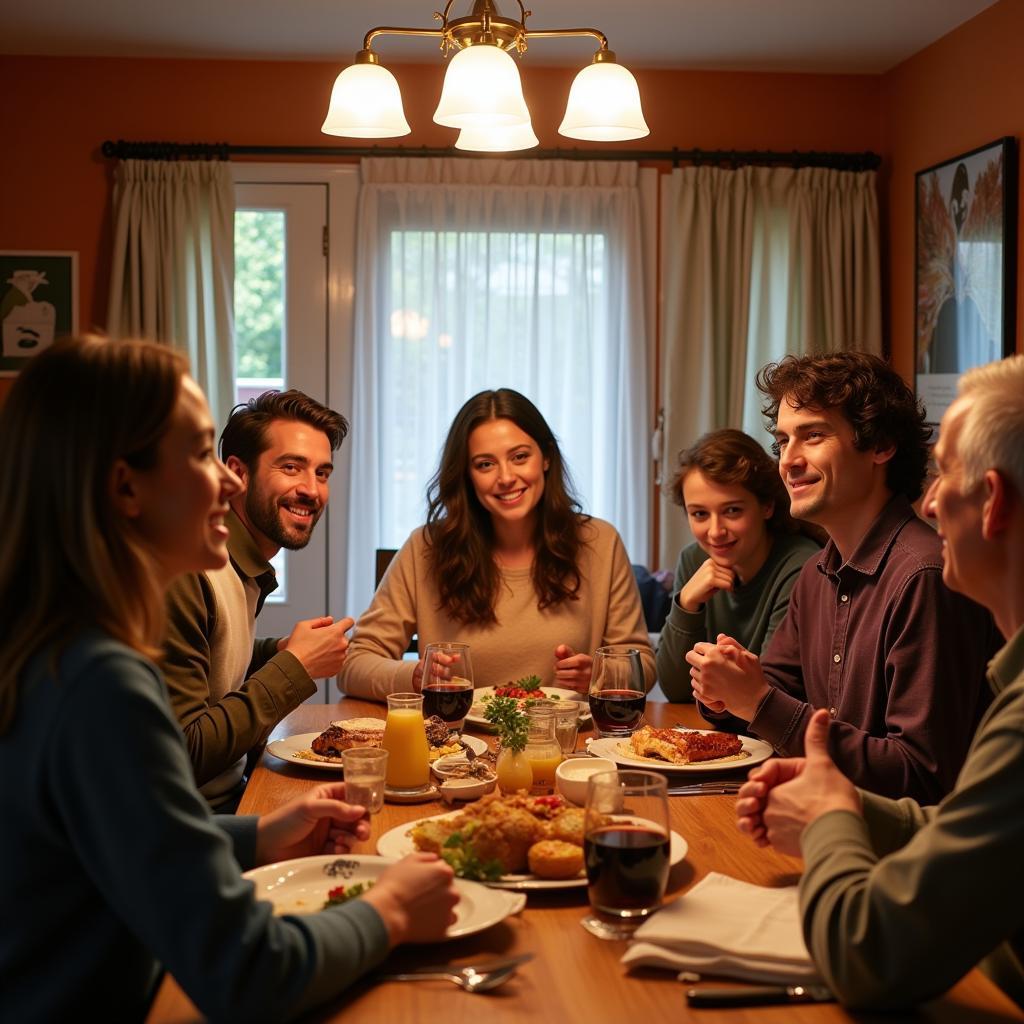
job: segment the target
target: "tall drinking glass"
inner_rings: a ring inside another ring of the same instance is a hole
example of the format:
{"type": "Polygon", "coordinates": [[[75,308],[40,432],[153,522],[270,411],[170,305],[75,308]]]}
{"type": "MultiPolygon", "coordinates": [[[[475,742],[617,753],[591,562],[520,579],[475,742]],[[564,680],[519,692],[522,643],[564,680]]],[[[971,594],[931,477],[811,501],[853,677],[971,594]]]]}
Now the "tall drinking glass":
{"type": "Polygon", "coordinates": [[[346,791],[345,800],[350,804],[359,804],[365,807],[368,816],[379,812],[383,807],[388,751],[378,747],[354,747],[342,751],[342,759],[346,791]]]}
{"type": "Polygon", "coordinates": [[[457,642],[434,642],[427,645],[424,652],[422,682],[423,710],[425,717],[438,716],[452,729],[460,731],[473,701],[474,681],[469,644],[457,642]]]}
{"type": "Polygon", "coordinates": [[[660,907],[666,888],[670,865],[670,839],[666,777],[655,772],[624,770],[596,773],[588,781],[584,828],[584,853],[591,913],[580,921],[589,932],[603,939],[627,939],[641,922],[660,907]]]}
{"type": "Polygon", "coordinates": [[[387,787],[400,795],[421,792],[429,783],[429,750],[424,725],[422,695],[413,693],[398,693],[387,695],[388,708],[382,746],[388,753],[386,776],[387,787]]]}
{"type": "Polygon", "coordinates": [[[601,737],[628,737],[641,725],[646,701],[646,687],[640,653],[636,648],[628,645],[612,645],[598,648],[594,655],[588,701],[597,733],[601,737]]]}

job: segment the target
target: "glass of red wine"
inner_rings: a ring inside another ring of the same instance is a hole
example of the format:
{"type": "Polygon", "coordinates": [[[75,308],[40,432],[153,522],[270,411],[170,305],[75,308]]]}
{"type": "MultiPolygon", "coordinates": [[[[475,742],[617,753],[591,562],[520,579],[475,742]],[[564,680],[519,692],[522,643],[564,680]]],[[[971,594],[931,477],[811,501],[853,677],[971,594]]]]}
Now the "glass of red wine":
{"type": "Polygon", "coordinates": [[[635,770],[621,770],[593,774],[588,781],[584,829],[584,854],[591,911],[580,923],[590,932],[601,939],[628,939],[642,921],[660,907],[666,889],[670,865],[671,834],[669,827],[666,777],[658,773],[635,770]]]}
{"type": "Polygon", "coordinates": [[[638,649],[628,645],[612,645],[598,648],[594,654],[588,700],[597,733],[601,737],[628,737],[641,725],[646,701],[646,689],[642,663],[638,649]]]}
{"type": "Polygon", "coordinates": [[[432,642],[424,649],[422,682],[423,712],[425,717],[438,716],[453,730],[461,730],[464,720],[472,705],[474,688],[473,674],[469,644],[457,642],[432,642]]]}

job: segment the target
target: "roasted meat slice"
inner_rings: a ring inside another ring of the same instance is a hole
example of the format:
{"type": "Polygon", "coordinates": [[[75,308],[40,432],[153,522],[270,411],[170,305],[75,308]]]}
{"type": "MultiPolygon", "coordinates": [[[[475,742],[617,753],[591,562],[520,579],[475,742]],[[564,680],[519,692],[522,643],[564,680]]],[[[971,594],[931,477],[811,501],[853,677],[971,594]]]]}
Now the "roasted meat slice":
{"type": "Polygon", "coordinates": [[[707,733],[669,729],[659,729],[645,726],[632,734],[631,747],[638,756],[656,758],[675,764],[690,764],[738,755],[743,751],[740,739],[732,734],[715,732],[707,733]]]}

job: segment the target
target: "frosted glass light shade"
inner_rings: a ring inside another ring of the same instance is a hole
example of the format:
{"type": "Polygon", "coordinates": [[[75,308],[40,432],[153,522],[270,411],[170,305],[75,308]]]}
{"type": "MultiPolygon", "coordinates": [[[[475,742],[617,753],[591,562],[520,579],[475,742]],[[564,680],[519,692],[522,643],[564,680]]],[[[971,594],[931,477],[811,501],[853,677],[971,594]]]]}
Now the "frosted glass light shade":
{"type": "Polygon", "coordinates": [[[410,133],[411,129],[405,117],[398,83],[391,72],[379,64],[358,63],[345,68],[335,81],[326,118],[321,128],[322,133],[339,136],[365,138],[385,138],[402,136],[410,133]]]}
{"type": "Polygon", "coordinates": [[[503,126],[495,126],[487,128],[466,128],[462,129],[455,143],[455,148],[466,151],[485,152],[509,152],[529,149],[538,145],[539,141],[532,128],[532,123],[523,125],[503,126]]]}
{"type": "Polygon", "coordinates": [[[571,88],[564,117],[558,133],[571,138],[590,141],[623,141],[640,138],[649,134],[649,129],[643,117],[638,86],[633,75],[622,65],[608,61],[591,64],[581,70],[575,78],[571,88]]]}
{"type": "Polygon", "coordinates": [[[519,71],[512,57],[496,45],[477,44],[458,51],[449,62],[445,75],[441,97],[433,119],[438,124],[459,129],[500,125],[511,126],[529,123],[530,117],[523,97],[519,71]]]}

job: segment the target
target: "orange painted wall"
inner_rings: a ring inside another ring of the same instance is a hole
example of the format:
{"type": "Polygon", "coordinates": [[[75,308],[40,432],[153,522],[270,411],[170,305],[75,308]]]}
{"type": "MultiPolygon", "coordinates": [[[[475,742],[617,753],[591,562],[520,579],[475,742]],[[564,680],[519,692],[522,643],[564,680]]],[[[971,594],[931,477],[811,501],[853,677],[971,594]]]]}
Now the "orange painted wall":
{"type": "MultiPolygon", "coordinates": [[[[1024,75],[1020,53],[1024,37],[1024,1],[1003,0],[883,76],[881,96],[888,167],[890,333],[894,365],[909,380],[912,376],[914,347],[914,173],[1003,136],[1024,136],[1024,75]]],[[[1017,351],[1024,351],[1024,233],[1019,231],[1017,259],[1017,351]]],[[[1024,200],[1024,176],[1020,177],[1018,196],[1024,200]]]]}
{"type": "MultiPolygon", "coordinates": [[[[0,246],[11,249],[76,250],[80,253],[80,324],[83,329],[104,325],[109,277],[111,164],[98,151],[104,139],[195,141],[274,145],[321,145],[345,142],[321,135],[319,128],[339,65],[326,63],[0,57],[0,95],[18,96],[18,115],[6,126],[0,182],[0,246]]],[[[872,76],[730,73],[640,69],[637,74],[652,135],[620,148],[669,149],[673,147],[882,150],[883,128],[879,102],[881,78],[872,76]]],[[[407,146],[445,146],[454,141],[454,131],[433,125],[431,117],[441,85],[441,65],[395,66],[414,133],[399,142],[407,146]]],[[[524,88],[542,147],[567,143],[556,132],[574,70],[530,67],[528,56],[523,66],[524,88]]],[[[0,397],[8,385],[0,380],[0,397]]]]}

